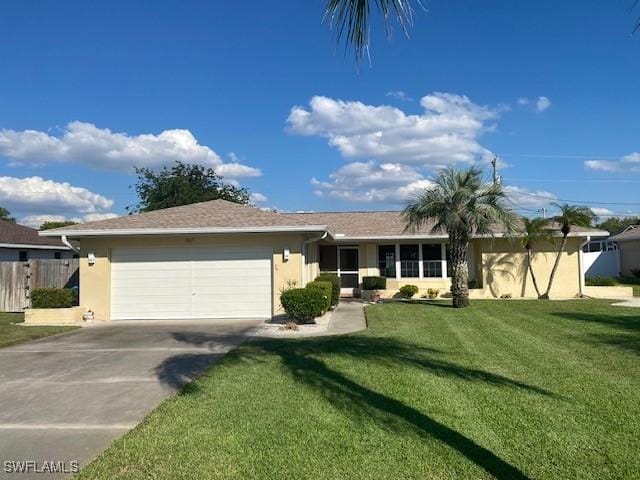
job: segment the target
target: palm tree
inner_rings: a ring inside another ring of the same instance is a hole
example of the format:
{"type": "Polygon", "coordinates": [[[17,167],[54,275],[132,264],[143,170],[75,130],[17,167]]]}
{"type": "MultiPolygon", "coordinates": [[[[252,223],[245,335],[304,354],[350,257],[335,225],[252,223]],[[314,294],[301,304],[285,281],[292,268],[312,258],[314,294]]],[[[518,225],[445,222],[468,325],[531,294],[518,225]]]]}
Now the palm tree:
{"type": "Polygon", "coordinates": [[[407,230],[415,230],[425,226],[431,221],[435,222],[431,230],[435,232],[446,232],[449,238],[452,269],[452,285],[453,307],[468,307],[469,301],[467,251],[471,237],[476,234],[493,236],[497,226],[503,226],[508,232],[512,232],[517,218],[508,206],[505,192],[501,185],[484,181],[482,177],[482,171],[473,167],[467,170],[461,170],[451,167],[440,171],[433,179],[434,186],[425,190],[420,194],[409,200],[403,213],[407,230]]]}
{"type": "Polygon", "coordinates": [[[561,226],[560,230],[563,236],[557,253],[555,262],[551,272],[547,288],[545,293],[540,298],[545,299],[549,299],[549,294],[560,262],[561,256],[566,246],[567,238],[571,231],[573,226],[589,227],[596,216],[588,207],[582,206],[574,206],[567,204],[553,204],[560,210],[559,214],[550,220],[561,226]]]}
{"type": "Polygon", "coordinates": [[[527,268],[531,275],[533,284],[538,298],[542,297],[537,282],[533,269],[532,260],[532,252],[535,244],[545,241],[550,241],[552,237],[551,233],[548,227],[548,220],[540,218],[536,218],[532,219],[525,217],[523,219],[521,243],[527,253],[527,268]]]}
{"type": "MultiPolygon", "coordinates": [[[[345,39],[346,43],[346,49],[352,48],[357,63],[368,54],[370,19],[372,4],[376,6],[379,13],[383,16],[386,26],[387,34],[391,35],[394,18],[405,34],[408,34],[408,28],[413,24],[413,6],[414,0],[327,0],[324,16],[330,27],[336,31],[336,36],[338,41],[345,39]]],[[[419,0],[415,0],[415,3],[420,4],[419,0]]]]}

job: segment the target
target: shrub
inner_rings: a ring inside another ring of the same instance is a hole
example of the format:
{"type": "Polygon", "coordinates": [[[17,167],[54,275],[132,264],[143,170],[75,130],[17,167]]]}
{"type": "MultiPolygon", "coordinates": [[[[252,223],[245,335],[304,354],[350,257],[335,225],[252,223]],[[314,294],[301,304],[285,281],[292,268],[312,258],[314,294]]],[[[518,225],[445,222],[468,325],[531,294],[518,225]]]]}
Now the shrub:
{"type": "Polygon", "coordinates": [[[617,283],[615,278],[602,276],[595,276],[593,277],[587,277],[585,280],[585,285],[590,286],[615,286],[617,283]]]}
{"type": "Polygon", "coordinates": [[[417,286],[413,285],[404,285],[399,289],[400,295],[404,298],[409,299],[411,298],[418,293],[419,290],[417,286]]]}
{"type": "Polygon", "coordinates": [[[332,283],[332,289],[331,304],[334,306],[338,305],[340,299],[341,281],[339,277],[335,275],[331,274],[326,274],[326,273],[318,276],[314,281],[328,281],[332,283]]]}
{"type": "Polygon", "coordinates": [[[430,288],[427,291],[427,295],[429,299],[433,299],[437,298],[439,294],[439,290],[438,289],[434,289],[430,288]]]}
{"type": "Polygon", "coordinates": [[[330,309],[332,302],[332,283],[328,281],[314,281],[310,282],[306,285],[306,288],[317,289],[321,291],[326,301],[325,311],[330,309]]]}
{"type": "Polygon", "coordinates": [[[280,299],[282,305],[286,313],[287,317],[301,323],[312,320],[322,314],[326,305],[326,300],[325,296],[321,290],[316,288],[300,288],[288,290],[282,293],[280,299]]]}
{"type": "Polygon", "coordinates": [[[386,290],[386,278],[378,276],[368,276],[363,278],[362,283],[362,290],[386,290]]]}
{"type": "Polygon", "coordinates": [[[640,278],[640,268],[636,268],[634,269],[630,269],[630,270],[632,274],[635,278],[640,278]]]}
{"type": "Polygon", "coordinates": [[[74,303],[74,295],[72,289],[68,288],[36,288],[31,293],[32,308],[38,309],[43,308],[65,308],[72,307],[74,303]]]}

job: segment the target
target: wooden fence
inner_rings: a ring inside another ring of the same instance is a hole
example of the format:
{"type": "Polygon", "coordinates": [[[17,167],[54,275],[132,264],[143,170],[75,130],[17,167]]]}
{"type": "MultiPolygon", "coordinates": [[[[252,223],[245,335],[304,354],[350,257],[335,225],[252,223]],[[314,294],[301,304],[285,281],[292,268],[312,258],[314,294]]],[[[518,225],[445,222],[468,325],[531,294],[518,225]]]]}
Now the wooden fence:
{"type": "Polygon", "coordinates": [[[31,306],[30,291],[36,288],[70,288],[79,286],[79,276],[78,272],[79,260],[75,259],[36,259],[25,262],[0,262],[0,311],[11,312],[20,312],[31,306]]]}

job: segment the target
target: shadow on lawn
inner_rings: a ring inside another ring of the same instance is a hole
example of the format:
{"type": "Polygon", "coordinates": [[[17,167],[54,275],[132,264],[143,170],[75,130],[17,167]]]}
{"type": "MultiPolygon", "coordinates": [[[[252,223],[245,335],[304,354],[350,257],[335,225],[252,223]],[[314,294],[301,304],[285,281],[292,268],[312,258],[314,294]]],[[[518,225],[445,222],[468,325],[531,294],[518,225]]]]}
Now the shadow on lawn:
{"type": "MultiPolygon", "coordinates": [[[[320,357],[330,355],[361,361],[390,365],[404,364],[430,372],[435,375],[460,379],[464,381],[482,382],[495,386],[520,389],[531,393],[560,398],[552,392],[495,374],[477,369],[464,367],[437,357],[444,352],[438,350],[401,342],[388,337],[352,336],[315,338],[295,340],[266,340],[254,342],[241,357],[243,361],[262,362],[265,354],[277,355],[295,380],[313,388],[334,405],[376,421],[400,433],[406,432],[407,427],[423,437],[435,438],[454,449],[498,479],[524,479],[528,478],[522,471],[462,434],[398,400],[373,390],[352,380],[342,373],[328,366],[320,357]]],[[[209,334],[192,334],[178,338],[194,345],[200,346],[209,344],[209,334]]],[[[188,388],[182,393],[191,393],[188,388]]]]}
{"type": "Polygon", "coordinates": [[[612,333],[591,333],[587,336],[591,341],[601,344],[613,346],[640,355],[640,310],[638,310],[638,315],[593,314],[577,312],[557,312],[553,315],[566,319],[597,324],[610,327],[616,330],[612,333]]]}

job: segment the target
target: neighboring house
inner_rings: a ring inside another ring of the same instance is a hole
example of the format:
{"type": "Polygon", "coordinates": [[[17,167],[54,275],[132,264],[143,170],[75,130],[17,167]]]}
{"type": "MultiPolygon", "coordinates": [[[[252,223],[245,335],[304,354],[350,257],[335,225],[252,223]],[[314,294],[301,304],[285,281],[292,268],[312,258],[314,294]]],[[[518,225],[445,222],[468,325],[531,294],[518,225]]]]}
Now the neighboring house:
{"type": "MultiPolygon", "coordinates": [[[[219,200],[205,202],[40,232],[44,236],[66,236],[80,241],[80,305],[94,311],[98,320],[218,318],[246,317],[267,318],[282,312],[279,300],[281,291],[293,282],[302,287],[322,271],[335,272],[342,280],[343,293],[352,294],[360,285],[364,276],[382,275],[388,278],[385,296],[394,295],[403,284],[416,284],[422,295],[429,288],[437,288],[444,294],[450,287],[447,253],[447,236],[427,228],[407,233],[400,212],[278,213],[219,200]]],[[[501,230],[496,230],[494,238],[474,237],[469,252],[470,275],[479,288],[473,290],[475,297],[496,297],[507,294],[517,297],[535,297],[527,269],[525,253],[517,239],[506,238],[501,230]]],[[[607,232],[576,228],[571,234],[550,296],[566,298],[579,294],[583,287],[582,247],[590,235],[606,236],[607,232]]],[[[556,255],[557,245],[537,245],[534,266],[540,285],[546,285],[556,255]]]]}
{"type": "Polygon", "coordinates": [[[626,277],[632,277],[633,275],[632,270],[640,269],[640,225],[634,225],[628,227],[626,230],[619,234],[610,238],[618,244],[620,260],[620,275],[626,277]]]}
{"type": "Polygon", "coordinates": [[[59,239],[42,237],[38,235],[38,230],[0,219],[0,261],[27,261],[31,259],[73,258],[74,252],[69,247],[64,245],[59,239]]]}
{"type": "Polygon", "coordinates": [[[604,276],[611,277],[618,277],[620,270],[620,261],[617,243],[609,237],[591,239],[583,248],[583,257],[586,277],[604,276]]]}

